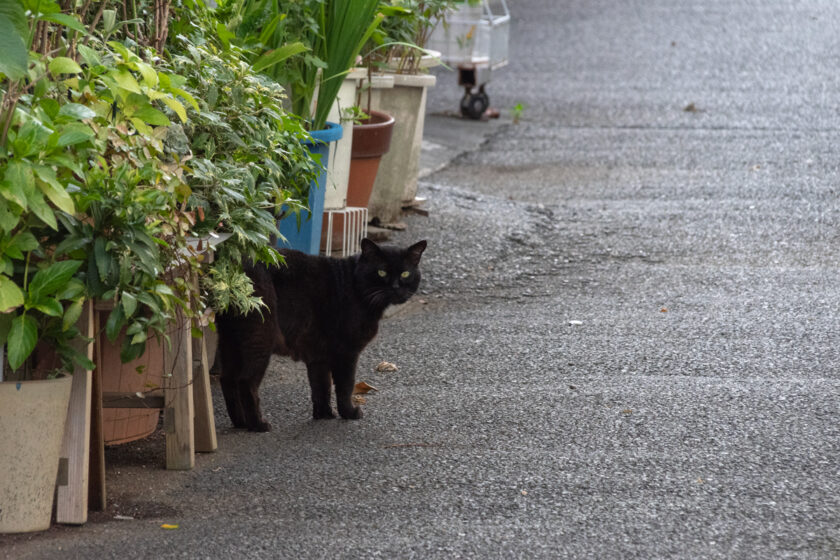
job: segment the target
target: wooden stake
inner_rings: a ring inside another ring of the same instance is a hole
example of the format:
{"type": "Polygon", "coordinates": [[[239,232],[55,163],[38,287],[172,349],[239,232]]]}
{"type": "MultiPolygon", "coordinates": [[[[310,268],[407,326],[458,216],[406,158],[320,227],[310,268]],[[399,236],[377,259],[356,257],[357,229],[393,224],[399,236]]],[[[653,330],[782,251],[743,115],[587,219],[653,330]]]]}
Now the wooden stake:
{"type": "MultiPolygon", "coordinates": [[[[64,437],[60,456],[68,461],[68,475],[67,484],[58,488],[56,503],[56,521],[60,523],[75,524],[82,524],[87,521],[91,416],[92,386],[92,371],[77,366],[73,374],[72,386],[64,437]]],[[[80,350],[84,350],[88,359],[93,360],[94,315],[92,302],[86,302],[80,323],[81,332],[89,341],[79,341],[80,350]]]]}

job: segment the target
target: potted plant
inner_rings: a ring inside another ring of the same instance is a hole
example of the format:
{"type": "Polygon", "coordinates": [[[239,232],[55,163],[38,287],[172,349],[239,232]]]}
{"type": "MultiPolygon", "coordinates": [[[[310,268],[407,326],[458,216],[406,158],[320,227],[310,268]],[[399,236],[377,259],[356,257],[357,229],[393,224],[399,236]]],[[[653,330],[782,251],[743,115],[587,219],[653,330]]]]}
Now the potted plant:
{"type": "MultiPolygon", "coordinates": [[[[340,124],[327,121],[344,77],[353,66],[360,50],[381,20],[377,12],[379,0],[360,0],[352,3],[339,0],[307,0],[300,2],[271,2],[264,0],[234,0],[221,3],[221,9],[234,33],[249,46],[258,48],[253,64],[255,70],[266,72],[280,83],[287,84],[290,92],[292,111],[307,121],[312,139],[308,146],[317,162],[326,170],[329,154],[329,143],[340,139],[342,131],[340,124]],[[278,56],[284,57],[296,45],[302,45],[302,51],[295,53],[282,65],[274,64],[278,56]]],[[[313,254],[319,252],[326,183],[325,171],[311,185],[308,199],[309,217],[304,221],[296,211],[280,221],[280,233],[292,246],[313,254]]]]}
{"type": "Polygon", "coordinates": [[[50,238],[64,215],[75,211],[70,178],[80,168],[65,152],[90,139],[91,131],[79,123],[79,108],[72,104],[61,107],[45,93],[59,76],[75,73],[77,66],[65,57],[30,57],[29,47],[38,37],[36,25],[65,25],[82,30],[79,21],[57,17],[46,1],[43,10],[27,17],[21,4],[11,3],[0,13],[0,26],[6,42],[0,57],[0,178],[0,366],[0,494],[0,533],[36,531],[49,527],[62,440],[71,388],[70,374],[76,364],[89,369],[90,361],[75,343],[82,335],[76,327],[86,298],[83,282],[75,276],[84,262],[56,255],[50,238]]]}
{"type": "Polygon", "coordinates": [[[435,85],[436,77],[427,73],[429,68],[439,63],[439,54],[427,51],[425,47],[431,32],[449,8],[455,4],[455,0],[391,0],[383,9],[387,16],[367,47],[366,56],[370,56],[382,72],[394,75],[394,88],[374,89],[372,108],[393,115],[395,119],[391,150],[383,157],[368,208],[371,217],[383,223],[395,222],[404,205],[413,203],[416,194],[420,153],[424,126],[427,89],[435,85]]]}
{"type": "MultiPolygon", "coordinates": [[[[112,14],[100,20],[101,10],[87,3],[64,14],[55,0],[41,0],[38,11],[25,13],[20,3],[0,12],[0,28],[9,40],[0,57],[0,322],[3,370],[16,370],[15,380],[0,383],[15,398],[29,392],[42,404],[48,397],[27,387],[20,377],[38,378],[41,369],[28,366],[38,345],[52,347],[60,370],[91,369],[95,364],[77,345],[85,339],[76,326],[85,304],[95,301],[110,308],[100,316],[103,335],[98,341],[121,341],[115,353],[123,363],[142,357],[153,340],[165,342],[169,326],[178,313],[196,321],[212,306],[220,310],[232,304],[246,310],[259,305],[241,268],[242,259],[277,262],[279,256],[267,243],[276,226],[274,211],[294,197],[285,185],[305,185],[311,177],[312,162],[298,140],[306,135],[298,121],[282,109],[282,88],[257,77],[236,50],[225,51],[227,69],[240,79],[225,96],[201,89],[200,84],[229,85],[226,74],[214,82],[196,69],[219,70],[205,59],[193,60],[192,74],[144,46],[129,48],[119,40],[112,14]],[[214,229],[232,234],[209,266],[195,246],[195,238],[214,229]],[[240,96],[235,87],[246,89],[254,95],[240,96]],[[222,136],[236,148],[217,142],[222,136]]],[[[7,422],[33,417],[26,414],[0,415],[0,504],[5,519],[18,518],[6,500],[22,486],[6,461],[20,458],[22,442],[46,450],[47,427],[54,428],[60,441],[67,398],[62,396],[47,407],[59,413],[54,421],[38,416],[39,437],[10,438],[19,432],[7,422]]],[[[35,460],[47,466],[46,487],[36,491],[52,502],[57,458],[35,460]]],[[[164,45],[166,33],[158,24],[153,34],[133,27],[133,36],[164,45]]],[[[0,526],[0,531],[36,530],[44,527],[43,517],[32,526],[0,526]]],[[[224,51],[214,37],[205,46],[210,54],[224,51]]],[[[201,53],[197,45],[186,45],[183,51],[201,53]]],[[[12,410],[12,404],[0,403],[0,410],[12,410]]],[[[24,404],[22,409],[33,412],[36,405],[24,404]]],[[[27,466],[23,474],[35,479],[27,466]]]]}

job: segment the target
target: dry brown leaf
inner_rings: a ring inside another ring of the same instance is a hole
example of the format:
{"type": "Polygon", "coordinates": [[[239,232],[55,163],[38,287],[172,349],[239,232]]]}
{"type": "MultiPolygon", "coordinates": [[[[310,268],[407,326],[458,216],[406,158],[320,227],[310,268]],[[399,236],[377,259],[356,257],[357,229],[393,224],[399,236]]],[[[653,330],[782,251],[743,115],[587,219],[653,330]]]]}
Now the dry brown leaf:
{"type": "Polygon", "coordinates": [[[660,309],[660,312],[665,313],[669,312],[668,311],[668,309],[664,307],[660,309]]]}
{"type": "Polygon", "coordinates": [[[377,372],[393,372],[398,371],[398,367],[393,363],[385,361],[381,361],[375,368],[377,372]]]}
{"type": "Polygon", "coordinates": [[[355,383],[353,394],[365,394],[371,391],[376,391],[376,388],[363,381],[355,383]]]}
{"type": "Polygon", "coordinates": [[[633,410],[629,408],[622,410],[622,413],[627,414],[632,414],[633,410]]]}

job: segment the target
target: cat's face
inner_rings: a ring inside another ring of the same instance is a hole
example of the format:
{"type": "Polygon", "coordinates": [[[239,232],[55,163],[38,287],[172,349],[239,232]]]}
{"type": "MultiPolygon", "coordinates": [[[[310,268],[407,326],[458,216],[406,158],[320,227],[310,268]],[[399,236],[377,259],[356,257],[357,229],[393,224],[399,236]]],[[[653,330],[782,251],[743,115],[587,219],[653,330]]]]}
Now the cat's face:
{"type": "Polygon", "coordinates": [[[421,256],[427,245],[426,241],[421,241],[405,249],[389,247],[382,247],[367,239],[363,239],[361,244],[362,251],[356,271],[356,285],[362,294],[365,301],[372,307],[383,308],[389,305],[404,303],[415,293],[419,285],[421,276],[418,266],[421,256]]]}

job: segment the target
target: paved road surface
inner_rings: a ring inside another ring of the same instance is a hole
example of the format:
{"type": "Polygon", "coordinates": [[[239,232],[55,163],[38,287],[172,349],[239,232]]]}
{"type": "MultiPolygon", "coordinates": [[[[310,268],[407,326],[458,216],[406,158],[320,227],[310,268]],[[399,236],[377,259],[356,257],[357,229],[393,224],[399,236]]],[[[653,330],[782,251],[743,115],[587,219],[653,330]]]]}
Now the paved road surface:
{"type": "Polygon", "coordinates": [[[757,2],[740,0],[520,0],[512,2],[511,65],[496,74],[487,91],[503,116],[497,123],[466,123],[448,116],[460,98],[453,74],[439,74],[440,84],[430,93],[427,155],[463,153],[420,185],[431,215],[407,217],[408,229],[396,242],[428,238],[423,295],[384,324],[380,336],[362,357],[360,378],[380,389],[367,397],[365,420],[312,423],[303,368],[277,360],[262,392],[266,412],[276,429],[268,435],[232,432],[215,388],[221,450],[199,458],[193,473],[165,473],[160,439],[109,451],[110,509],[83,528],[57,528],[39,536],[0,540],[0,556],[15,558],[840,558],[840,314],[840,214],[837,149],[840,133],[840,4],[832,0],[757,2]],[[525,104],[520,125],[511,124],[508,111],[517,103],[525,104]],[[399,372],[375,373],[380,360],[395,362],[399,372]],[[180,524],[178,530],[160,530],[163,522],[180,524]],[[134,516],[134,521],[114,521],[114,514],[134,516]]]}

